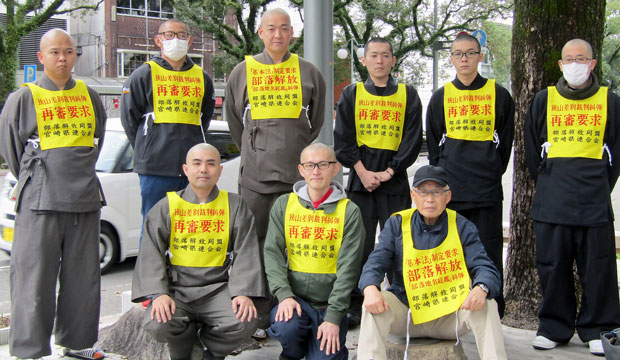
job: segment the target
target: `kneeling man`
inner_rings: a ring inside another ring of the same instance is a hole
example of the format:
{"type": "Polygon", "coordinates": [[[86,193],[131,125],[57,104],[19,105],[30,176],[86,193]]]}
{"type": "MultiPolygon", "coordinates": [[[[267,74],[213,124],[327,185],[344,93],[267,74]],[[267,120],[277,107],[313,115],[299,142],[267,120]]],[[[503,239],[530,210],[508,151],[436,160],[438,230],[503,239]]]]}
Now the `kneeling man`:
{"type": "Polygon", "coordinates": [[[401,211],[389,218],[379,237],[379,243],[362,269],[359,285],[365,296],[359,340],[358,359],[386,360],[385,342],[388,333],[401,337],[427,337],[443,339],[455,339],[468,330],[473,330],[481,359],[506,359],[503,337],[496,301],[491,299],[499,294],[500,278],[499,272],[485,252],[474,224],[446,207],[451,198],[446,172],[440,167],[428,165],[419,169],[414,176],[412,198],[417,208],[401,211]],[[388,292],[378,290],[388,269],[393,269],[394,277],[388,292]]]}
{"type": "Polygon", "coordinates": [[[145,328],[159,341],[168,343],[171,359],[189,359],[194,344],[199,336],[205,348],[204,359],[222,359],[244,341],[250,338],[257,325],[255,305],[250,297],[264,297],[264,285],[253,215],[237,195],[218,189],[216,184],[221,174],[220,153],[212,145],[200,143],[189,150],[183,169],[189,181],[189,186],[178,192],[170,192],[151,209],[146,218],[141,246],[133,277],[132,301],[137,302],[149,299],[153,300],[146,313],[145,328]]]}
{"type": "Polygon", "coordinates": [[[345,345],[347,329],[346,311],[349,306],[351,292],[354,288],[360,271],[365,233],[359,208],[346,198],[343,186],[331,180],[339,172],[340,166],[331,147],[320,143],[308,145],[301,153],[298,170],[305,180],[294,184],[293,193],[282,195],[276,201],[271,210],[264,251],[265,267],[270,290],[280,303],[271,310],[271,327],[267,330],[270,336],[280,340],[283,349],[279,359],[294,359],[348,359],[348,351],[345,345]]]}

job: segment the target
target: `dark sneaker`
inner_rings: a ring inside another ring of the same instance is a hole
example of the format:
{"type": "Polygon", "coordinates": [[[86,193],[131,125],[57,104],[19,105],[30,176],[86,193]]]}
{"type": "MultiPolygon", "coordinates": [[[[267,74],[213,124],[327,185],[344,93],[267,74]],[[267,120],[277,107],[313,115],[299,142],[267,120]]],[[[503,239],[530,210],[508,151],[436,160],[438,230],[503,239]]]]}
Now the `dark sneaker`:
{"type": "Polygon", "coordinates": [[[357,327],[360,325],[361,321],[361,317],[359,314],[353,313],[347,313],[348,329],[352,329],[357,327]]]}

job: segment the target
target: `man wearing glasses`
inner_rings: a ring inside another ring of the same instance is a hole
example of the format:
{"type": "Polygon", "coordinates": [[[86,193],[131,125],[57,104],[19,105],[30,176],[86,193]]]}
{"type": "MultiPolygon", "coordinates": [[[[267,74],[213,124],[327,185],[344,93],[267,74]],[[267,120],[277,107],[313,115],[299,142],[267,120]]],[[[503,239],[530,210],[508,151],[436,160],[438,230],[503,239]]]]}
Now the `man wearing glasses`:
{"type": "Polygon", "coordinates": [[[340,166],[332,149],[321,143],[315,143],[302,150],[298,172],[305,179],[293,185],[293,193],[283,195],[278,198],[271,209],[266,240],[264,248],[265,268],[270,290],[280,303],[270,311],[271,327],[267,330],[270,336],[279,340],[282,345],[281,359],[332,359],[337,360],[348,359],[348,351],[345,345],[347,330],[346,310],[349,306],[350,295],[357,281],[361,267],[364,236],[364,229],[359,208],[345,197],[344,187],[331,180],[339,173],[340,166]]]}
{"type": "MultiPolygon", "coordinates": [[[[453,192],[452,199],[448,206],[474,223],[478,229],[481,240],[487,253],[494,263],[503,278],[502,183],[502,176],[506,169],[511,155],[514,130],[514,103],[508,91],[493,80],[484,78],[478,72],[478,65],[483,59],[480,45],[477,39],[466,33],[460,33],[452,43],[450,60],[457,72],[456,78],[434,93],[428,105],[426,117],[426,126],[429,157],[429,164],[444,167],[453,192]]],[[[504,301],[500,285],[500,291],[497,300],[500,317],[504,314],[504,301]]]]}
{"type": "Polygon", "coordinates": [[[206,142],[205,137],[213,111],[215,102],[213,82],[207,73],[190,59],[187,53],[193,41],[186,24],[176,19],[169,19],[161,24],[153,40],[161,50],[161,56],[156,56],[133,72],[124,85],[121,100],[121,121],[130,142],[134,149],[134,171],[139,174],[141,191],[143,224],[149,210],[170,191],[178,191],[183,189],[189,184],[182,168],[187,152],[194,144],[206,142]]]}
{"type": "Polygon", "coordinates": [[[542,290],[543,300],[539,313],[539,327],[532,347],[543,350],[551,349],[570,340],[576,329],[580,339],[588,344],[591,354],[604,355],[599,334],[620,327],[620,312],[618,292],[612,205],[610,195],[620,173],[620,169],[615,163],[620,160],[620,98],[605,87],[600,86],[598,77],[592,72],[596,64],[590,43],[580,39],[572,39],[562,48],[562,58],[558,63],[563,75],[555,86],[551,86],[537,93],[528,112],[525,125],[525,152],[528,169],[536,182],[536,190],[530,214],[536,234],[536,262],[542,290]],[[578,317],[573,276],[573,262],[576,262],[583,292],[578,317]]]}
{"type": "Polygon", "coordinates": [[[417,208],[400,211],[389,218],[379,236],[379,243],[364,265],[358,287],[365,295],[359,339],[358,360],[387,360],[385,345],[387,334],[399,337],[427,337],[443,339],[456,339],[467,331],[473,331],[480,359],[506,359],[502,330],[496,303],[493,299],[500,291],[500,275],[490,258],[486,254],[474,224],[455,212],[445,208],[453,196],[448,181],[448,173],[439,167],[427,165],[417,170],[410,195],[417,208]],[[387,291],[379,290],[385,274],[389,270],[394,272],[393,281],[387,291]]]}

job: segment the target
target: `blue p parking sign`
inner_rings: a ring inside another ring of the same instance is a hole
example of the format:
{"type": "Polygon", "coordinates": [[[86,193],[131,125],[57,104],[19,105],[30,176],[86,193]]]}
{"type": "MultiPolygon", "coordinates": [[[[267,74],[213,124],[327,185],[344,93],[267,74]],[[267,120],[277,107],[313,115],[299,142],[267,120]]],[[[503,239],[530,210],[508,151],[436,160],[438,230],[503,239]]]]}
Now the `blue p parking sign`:
{"type": "Polygon", "coordinates": [[[24,68],[24,83],[33,82],[36,80],[36,65],[25,65],[24,68]]]}

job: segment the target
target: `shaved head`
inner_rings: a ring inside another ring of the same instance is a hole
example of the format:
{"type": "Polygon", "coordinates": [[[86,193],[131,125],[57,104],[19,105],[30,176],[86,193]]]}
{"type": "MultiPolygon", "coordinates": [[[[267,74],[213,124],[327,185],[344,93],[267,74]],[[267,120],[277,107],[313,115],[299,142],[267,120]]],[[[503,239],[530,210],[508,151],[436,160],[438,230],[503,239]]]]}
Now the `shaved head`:
{"type": "Polygon", "coordinates": [[[168,25],[173,24],[181,24],[184,28],[185,26],[185,31],[189,33],[189,29],[187,25],[183,22],[182,21],[175,18],[171,18],[173,19],[169,19],[160,24],[158,31],[160,33],[166,31],[168,27],[168,25]]]}
{"type": "Polygon", "coordinates": [[[74,43],[69,33],[62,29],[58,28],[55,28],[48,31],[41,37],[40,44],[40,52],[47,48],[52,41],[57,39],[61,37],[65,37],[69,39],[72,46],[74,48],[74,43]]]}
{"type": "Polygon", "coordinates": [[[183,170],[193,191],[194,191],[200,203],[205,203],[209,195],[214,188],[221,175],[223,167],[221,164],[220,154],[216,147],[206,143],[199,143],[191,148],[187,153],[186,162],[183,166],[183,170]]]}
{"type": "Polygon", "coordinates": [[[188,151],[186,158],[186,164],[190,163],[192,158],[198,153],[205,151],[213,152],[216,156],[219,163],[221,161],[220,154],[217,148],[214,146],[210,144],[206,143],[200,143],[195,145],[188,151]]]}
{"type": "Polygon", "coordinates": [[[335,152],[334,152],[333,148],[325,144],[318,142],[311,144],[304,148],[301,153],[300,156],[300,163],[303,163],[304,156],[308,153],[316,151],[321,150],[325,151],[329,153],[329,161],[337,161],[336,158],[335,152]]]}
{"type": "Polygon", "coordinates": [[[45,74],[55,83],[59,90],[63,90],[67,82],[70,78],[73,67],[77,59],[77,54],[75,50],[75,45],[72,38],[65,30],[57,28],[48,31],[41,37],[40,44],[40,51],[36,53],[39,61],[43,66],[45,74]]]}
{"type": "Polygon", "coordinates": [[[568,47],[579,46],[583,47],[586,52],[586,56],[590,58],[593,58],[593,51],[591,45],[586,41],[582,39],[576,38],[567,42],[562,49],[562,57],[564,57],[566,48],[568,47]]]}
{"type": "Polygon", "coordinates": [[[288,22],[289,26],[291,22],[289,13],[288,12],[281,8],[274,8],[269,10],[264,13],[263,14],[261,18],[261,26],[265,25],[264,23],[266,19],[274,15],[281,15],[285,16],[288,20],[288,22]]]}
{"type": "Polygon", "coordinates": [[[476,51],[481,51],[481,47],[479,42],[478,39],[471,35],[463,32],[464,33],[459,33],[455,39],[454,40],[451,46],[451,52],[454,47],[454,44],[458,42],[464,41],[471,42],[476,44],[476,51]]]}

